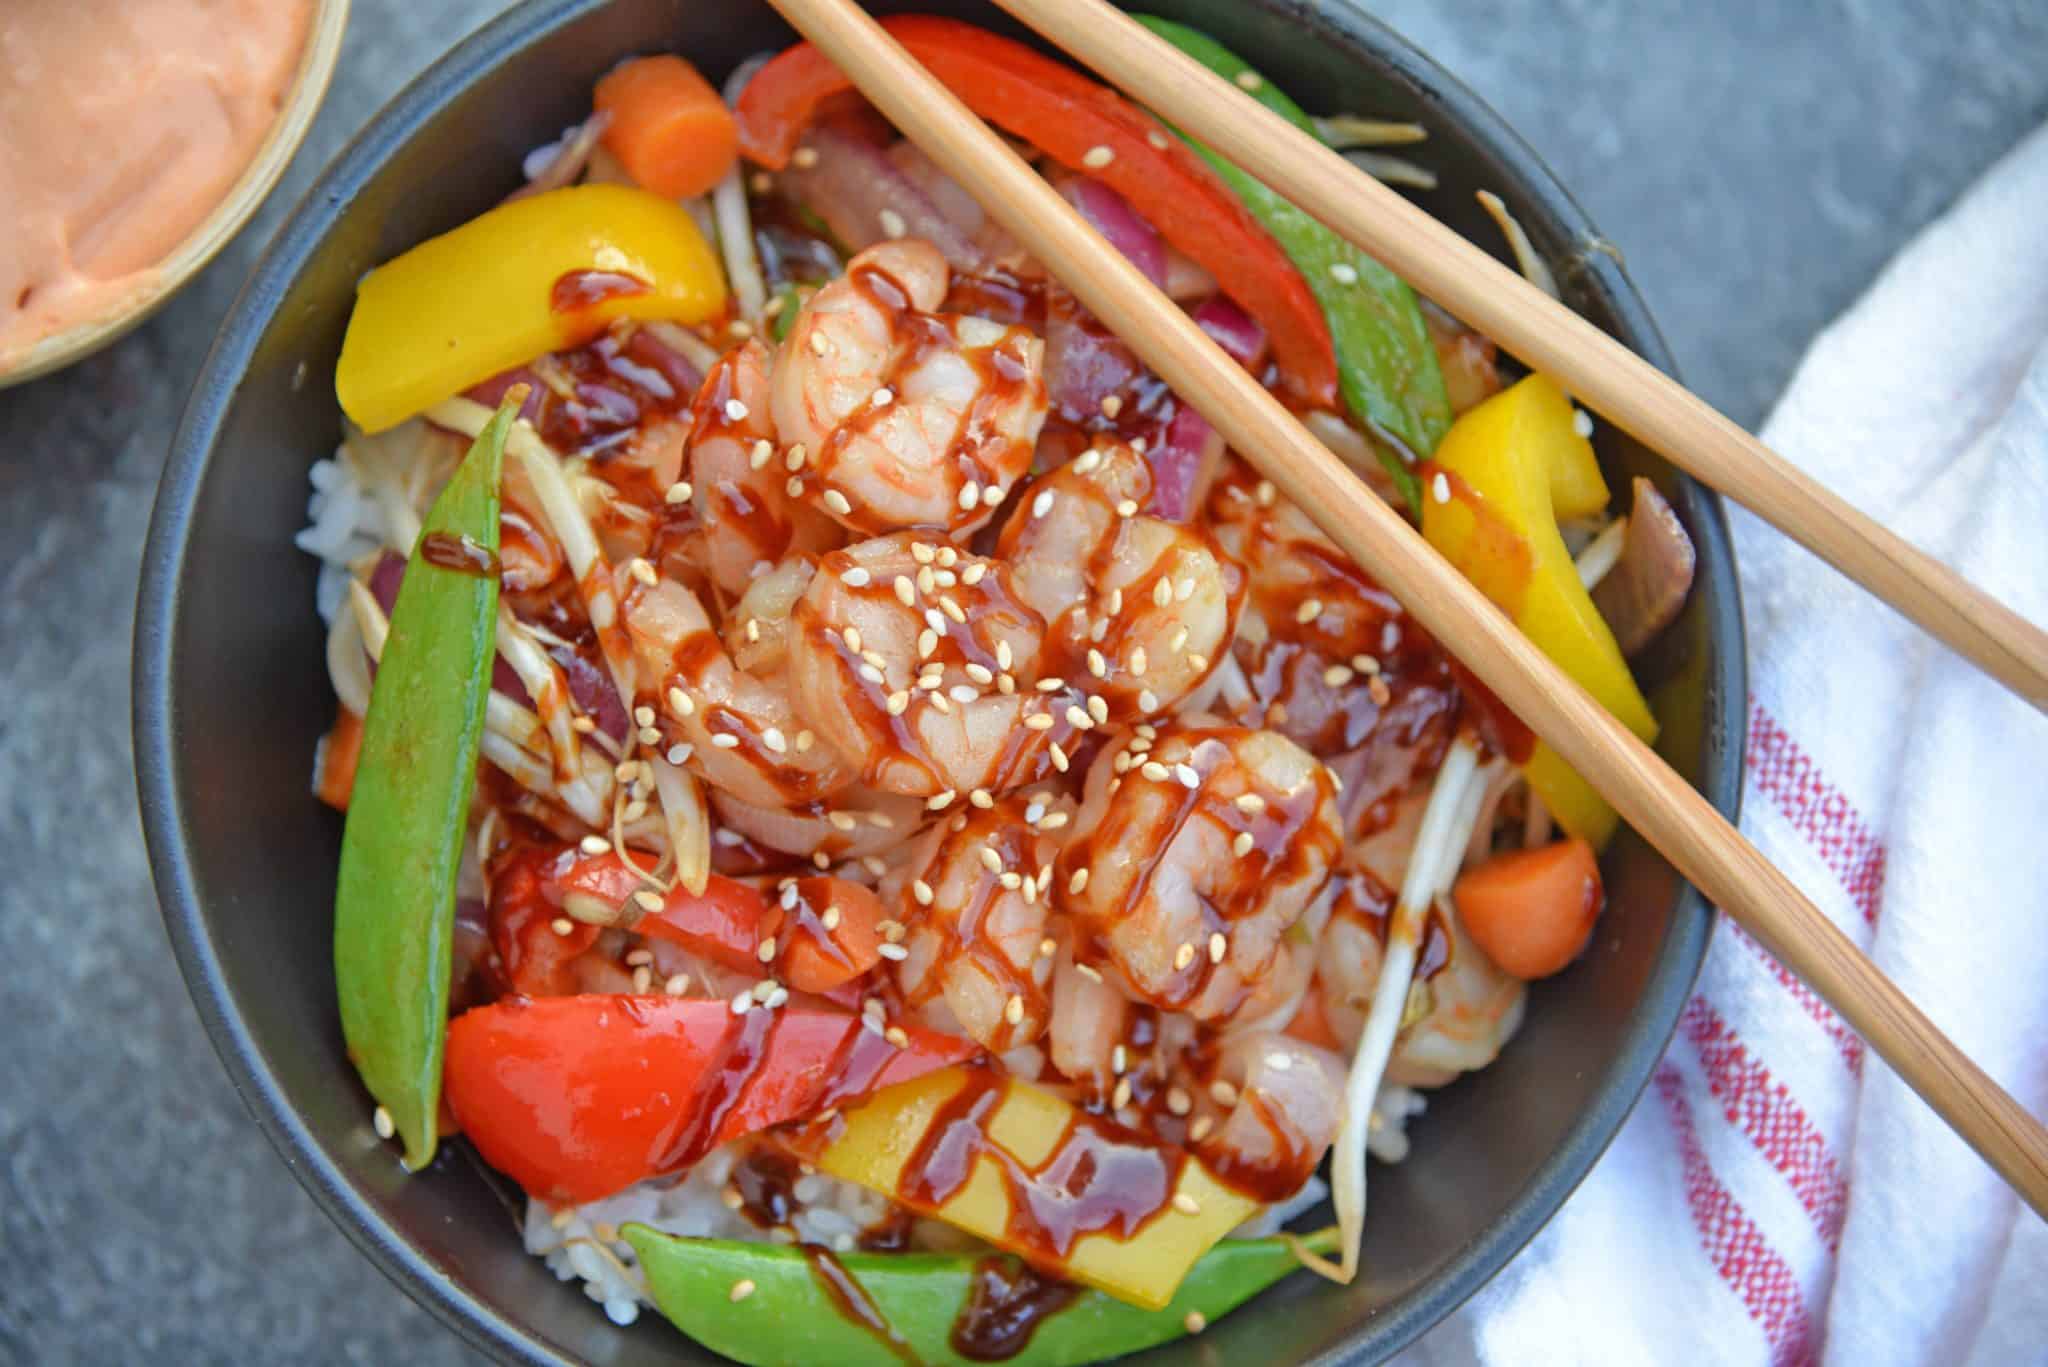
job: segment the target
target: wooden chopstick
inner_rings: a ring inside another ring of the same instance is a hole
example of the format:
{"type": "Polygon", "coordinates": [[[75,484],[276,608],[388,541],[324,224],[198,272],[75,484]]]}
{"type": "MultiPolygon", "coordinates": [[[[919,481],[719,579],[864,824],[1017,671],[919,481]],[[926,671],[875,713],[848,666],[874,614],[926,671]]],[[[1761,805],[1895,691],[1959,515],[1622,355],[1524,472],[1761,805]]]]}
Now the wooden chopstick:
{"type": "Polygon", "coordinates": [[[770,0],[780,12],[835,63],[885,116],[970,193],[1090,309],[1247,457],[1588,781],[1681,872],[1815,989],[2038,1212],[2048,1216],[2048,1132],[1966,1056],[1779,871],[1650,750],[1610,716],[1295,420],[1292,415],[1088,225],[1050,186],[851,0],[770,0]]]}
{"type": "Polygon", "coordinates": [[[1203,141],[1374,257],[1424,294],[1528,364],[1556,378],[1580,401],[1702,481],[1731,497],[1858,583],[2039,709],[2048,710],[2048,634],[1826,489],[1655,367],[1393,191],[1108,4],[1095,0],[995,0],[998,5],[1162,116],[1203,141]]]}

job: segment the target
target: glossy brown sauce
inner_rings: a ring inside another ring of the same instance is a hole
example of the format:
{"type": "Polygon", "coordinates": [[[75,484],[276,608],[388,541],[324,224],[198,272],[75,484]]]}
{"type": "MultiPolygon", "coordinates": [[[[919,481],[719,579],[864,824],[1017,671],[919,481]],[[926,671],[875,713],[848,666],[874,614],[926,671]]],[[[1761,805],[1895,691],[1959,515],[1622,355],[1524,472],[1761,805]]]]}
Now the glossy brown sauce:
{"type": "Polygon", "coordinates": [[[899,1177],[898,1197],[921,1209],[936,1210],[962,1190],[983,1158],[993,1161],[1008,1191],[1010,1215],[1003,1242],[1039,1262],[1057,1266],[1083,1236],[1105,1232],[1125,1241],[1134,1237],[1168,1207],[1187,1155],[1101,1117],[1076,1110],[1045,1161],[1028,1168],[988,1136],[988,1124],[1008,1092],[1009,1078],[987,1067],[971,1070],[963,1087],[939,1107],[899,1177]]]}
{"type": "Polygon", "coordinates": [[[919,1367],[921,1361],[897,1331],[890,1325],[868,1293],[827,1248],[806,1242],[800,1246],[817,1283],[842,1316],[870,1333],[897,1358],[911,1367],[919,1367]]]}
{"type": "Polygon", "coordinates": [[[551,312],[569,316],[586,311],[610,300],[637,296],[651,292],[650,282],[628,273],[597,270],[573,270],[558,277],[551,285],[549,299],[551,312]]]}
{"type": "Polygon", "coordinates": [[[1217,1181],[1248,1198],[1264,1203],[1278,1202],[1296,1193],[1321,1159],[1321,1151],[1303,1144],[1301,1134],[1276,1113],[1263,1092],[1246,1092],[1238,1102],[1238,1113],[1249,1113],[1267,1133],[1269,1158],[1259,1161],[1250,1160],[1240,1148],[1223,1144],[1215,1137],[1197,1148],[1204,1166],[1217,1181]]]}
{"type": "MultiPolygon", "coordinates": [[[[532,369],[514,373],[535,388],[524,413],[551,447],[566,453],[600,454],[628,441],[647,420],[685,410],[703,379],[687,359],[629,320],[614,323],[583,345],[558,351],[545,358],[552,384],[532,369]]],[[[473,393],[488,393],[488,385],[473,393]]]]}
{"type": "Polygon", "coordinates": [[[1066,1308],[1082,1291],[1072,1283],[1052,1277],[1017,1259],[993,1256],[979,1260],[973,1271],[968,1297],[956,1318],[948,1338],[958,1356],[974,1361],[991,1362],[1011,1360],[1028,1348],[1034,1332],[1046,1318],[1066,1308]]]}
{"type": "Polygon", "coordinates": [[[801,1174],[801,1160],[783,1150],[766,1145],[754,1145],[735,1164],[729,1181],[741,1198],[740,1210],[756,1225],[765,1229],[788,1226],[799,1208],[794,1192],[795,1185],[801,1174]]]}
{"type": "MultiPolygon", "coordinates": [[[[687,1125],[659,1152],[652,1156],[651,1170],[658,1172],[675,1171],[692,1166],[720,1142],[720,1130],[767,1060],[773,1032],[783,1015],[779,1012],[760,1008],[731,1019],[718,1045],[715,1057],[706,1065],[703,1084],[687,1125]]],[[[638,999],[626,998],[621,1008],[630,1010],[638,999]]]]}
{"type": "Polygon", "coordinates": [[[499,559],[491,549],[465,535],[437,531],[424,534],[417,548],[423,560],[440,568],[475,577],[494,578],[499,574],[499,559]]]}

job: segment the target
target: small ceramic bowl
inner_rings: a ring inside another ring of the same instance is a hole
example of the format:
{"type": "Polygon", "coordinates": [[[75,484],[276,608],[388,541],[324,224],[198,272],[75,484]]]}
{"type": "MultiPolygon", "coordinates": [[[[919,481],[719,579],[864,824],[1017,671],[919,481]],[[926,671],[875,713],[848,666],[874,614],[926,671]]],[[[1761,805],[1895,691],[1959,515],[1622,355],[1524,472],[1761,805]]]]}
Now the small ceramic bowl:
{"type": "Polygon", "coordinates": [[[104,311],[33,343],[0,369],[0,389],[26,382],[78,361],[119,339],[154,313],[193,277],[241,230],[269,194],[304,139],[322,103],[339,55],[351,0],[318,0],[298,66],[278,115],[247,167],[212,211],[150,271],[147,284],[111,302],[104,311]]]}
{"type": "MultiPolygon", "coordinates": [[[[372,1105],[347,1061],[335,1008],[331,911],[341,820],[308,794],[314,744],[335,713],[312,596],[316,564],[292,545],[306,512],[308,465],[334,450],[342,428],[331,379],[357,281],[370,267],[489,208],[517,186],[522,155],[586,115],[593,81],[629,53],[681,51],[716,81],[746,56],[793,40],[767,5],[737,0],[528,0],[463,43],[406,89],[329,169],[282,228],[225,322],[173,444],[145,556],[134,659],[135,748],[145,829],[166,925],[202,1018],[245,1100],[294,1173],[359,1247],[409,1293],[486,1352],[519,1362],[710,1363],[714,1357],[650,1313],[623,1329],[522,1249],[502,1183],[457,1142],[426,1172],[408,1177],[371,1127],[372,1105]]],[[[1373,1167],[1362,1276],[1344,1288],[1302,1274],[1146,1362],[1354,1363],[1391,1355],[1475,1291],[1544,1225],[1615,1134],[1662,1056],[1705,951],[1713,913],[1652,849],[1624,831],[1603,859],[1610,905],[1582,959],[1532,989],[1525,1024],[1494,1065],[1431,1094],[1404,1164],[1373,1167]]],[[[1147,0],[1144,5],[1211,32],[1313,110],[1345,109],[1425,124],[1430,139],[1410,152],[1439,177],[1417,202],[1472,240],[1506,253],[1475,192],[1500,193],[1552,268],[1567,304],[1666,369],[1671,360],[1618,258],[1531,150],[1468,90],[1354,5],[1325,0],[1147,0]]],[[[1716,498],[1604,423],[1595,446],[1615,488],[1644,474],[1668,497],[1699,548],[1699,578],[1685,613],[1635,665],[1663,729],[1658,747],[1676,770],[1732,816],[1740,779],[1745,659],[1734,562],[1716,498]]],[[[1016,35],[995,6],[966,0],[871,0],[872,10],[940,10],[1016,35]]]]}

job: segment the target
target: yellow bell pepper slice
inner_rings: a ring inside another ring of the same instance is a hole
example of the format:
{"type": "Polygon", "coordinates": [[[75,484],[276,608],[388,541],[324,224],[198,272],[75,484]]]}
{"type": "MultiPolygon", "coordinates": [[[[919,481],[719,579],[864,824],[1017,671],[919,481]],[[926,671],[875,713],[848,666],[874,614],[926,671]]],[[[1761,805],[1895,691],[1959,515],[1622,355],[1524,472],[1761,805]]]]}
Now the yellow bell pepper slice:
{"type": "MultiPolygon", "coordinates": [[[[1583,586],[1557,526],[1560,520],[1587,516],[1606,507],[1609,495],[1588,440],[1576,431],[1571,401],[1553,380],[1532,375],[1459,416],[1435,452],[1431,466],[1446,476],[1443,500],[1433,487],[1422,508],[1424,537],[1516,622],[1521,631],[1641,739],[1653,741],[1658,727],[1612,635],[1583,586]]],[[[1615,829],[1617,814],[1550,746],[1539,741],[1522,772],[1565,831],[1603,848],[1615,829]]]]}
{"type": "MultiPolygon", "coordinates": [[[[1125,1301],[1153,1310],[1167,1306],[1190,1267],[1214,1244],[1258,1210],[1259,1202],[1223,1186],[1192,1154],[1183,1162],[1171,1201],[1128,1240],[1103,1230],[1076,1238],[1058,1271],[1125,1301]]],[[[904,1204],[916,1204],[900,1190],[905,1170],[943,1106],[976,1080],[975,1069],[956,1065],[881,1091],[844,1115],[844,1128],[814,1161],[826,1173],[875,1189],[904,1204]]],[[[1020,1080],[1005,1079],[1002,1094],[983,1125],[983,1135],[1027,1174],[1038,1172],[1053,1155],[1078,1111],[1059,1097],[1020,1080]]],[[[997,1246],[1029,1257],[1043,1254],[1011,1237],[1012,1199],[1001,1161],[984,1151],[960,1188],[937,1207],[922,1209],[997,1246]]]]}
{"type": "Polygon", "coordinates": [[[684,208],[649,192],[624,185],[599,184],[558,189],[504,204],[406,252],[362,278],[336,370],[336,391],[344,412],[366,432],[382,431],[489,377],[549,352],[581,343],[618,317],[696,322],[715,315],[725,307],[726,287],[717,258],[684,208]]]}

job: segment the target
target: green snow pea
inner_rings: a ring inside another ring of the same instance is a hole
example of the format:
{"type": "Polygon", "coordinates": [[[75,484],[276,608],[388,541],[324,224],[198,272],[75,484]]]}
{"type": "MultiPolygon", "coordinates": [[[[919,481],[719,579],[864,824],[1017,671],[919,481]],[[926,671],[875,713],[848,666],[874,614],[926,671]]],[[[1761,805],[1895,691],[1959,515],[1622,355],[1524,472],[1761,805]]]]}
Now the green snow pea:
{"type": "Polygon", "coordinates": [[[374,681],[342,845],[335,903],[335,974],[348,1056],[404,1141],[406,1165],[415,1171],[431,1160],[436,1149],[457,872],[465,842],[495,648],[500,477],[506,436],[524,390],[509,394],[432,508],[409,560],[374,681]]]}
{"type": "MultiPolygon", "coordinates": [[[[692,1339],[749,1367],[800,1367],[829,1362],[838,1367],[968,1364],[952,1334],[984,1263],[1012,1274],[1021,1264],[1006,1255],[844,1253],[817,1267],[804,1249],[780,1245],[678,1238],[641,1225],[626,1225],[621,1233],[636,1251],[662,1313],[692,1339]],[[824,1285],[837,1266],[854,1285],[852,1306],[824,1285]],[[862,1322],[863,1299],[874,1322],[862,1322]]],[[[1166,1309],[1148,1312],[1091,1289],[1074,1288],[1071,1300],[1044,1315],[1009,1362],[1014,1367],[1063,1367],[1112,1359],[1177,1338],[1225,1314],[1300,1266],[1286,1239],[1223,1240],[1196,1262],[1166,1309]]],[[[1301,1238],[1316,1252],[1334,1249],[1336,1231],[1330,1228],[1301,1238]]]]}
{"type": "MultiPolygon", "coordinates": [[[[1338,361],[1340,389],[1352,414],[1398,439],[1417,460],[1427,459],[1451,424],[1452,413],[1439,363],[1418,303],[1409,287],[1379,262],[1203,144],[1181,135],[1217,171],[1298,267],[1326,317],[1338,361]]],[[[1136,20],[1218,74],[1239,84],[1247,72],[1258,83],[1246,93],[1314,137],[1314,124],[1296,104],[1236,55],[1201,32],[1159,17],[1138,14],[1136,20]]],[[[1415,513],[1421,510],[1419,482],[1409,465],[1378,441],[1381,461],[1415,513]]]]}

